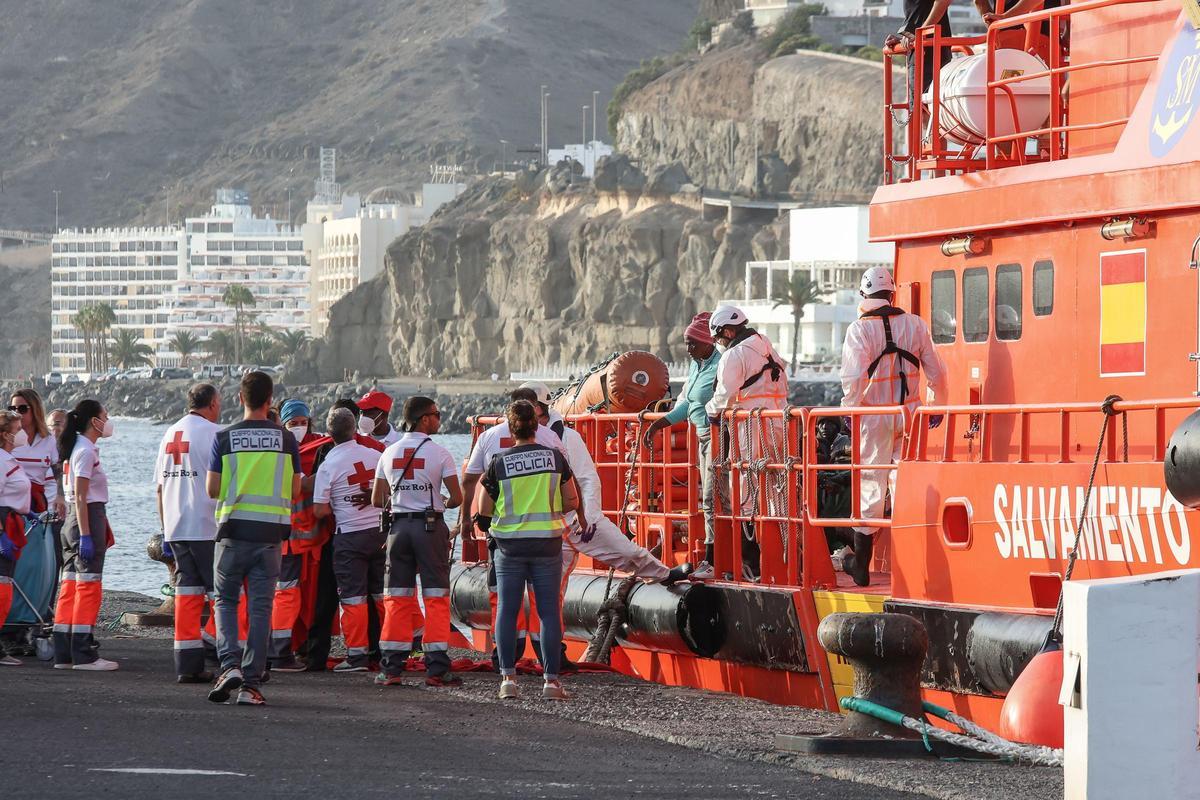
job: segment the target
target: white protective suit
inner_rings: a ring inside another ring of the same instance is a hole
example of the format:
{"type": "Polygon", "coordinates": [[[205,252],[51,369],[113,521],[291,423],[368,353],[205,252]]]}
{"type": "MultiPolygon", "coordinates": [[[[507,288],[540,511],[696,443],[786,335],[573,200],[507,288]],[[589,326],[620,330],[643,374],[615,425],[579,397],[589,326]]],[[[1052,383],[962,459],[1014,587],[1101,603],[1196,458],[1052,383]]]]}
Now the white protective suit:
{"type": "MultiPolygon", "coordinates": [[[[706,411],[710,419],[716,419],[723,411],[756,409],[783,410],[788,406],[788,387],[785,363],[765,336],[748,330],[749,335],[737,338],[722,354],[718,365],[714,394],[706,405],[706,411]],[[770,369],[762,373],[770,358],[781,368],[773,375],[770,369]],[[760,375],[753,383],[743,388],[747,381],[756,375],[760,375]]],[[[780,419],[744,420],[736,423],[739,460],[757,460],[765,457],[769,463],[781,463],[786,459],[785,440],[785,420],[780,419]]],[[[746,517],[753,514],[779,516],[784,514],[786,483],[771,476],[766,481],[768,489],[766,498],[760,498],[755,510],[755,493],[750,476],[743,471],[740,478],[740,513],[746,517]]],[[[713,446],[719,454],[720,442],[713,441],[713,446]]]]}
{"type": "MultiPolygon", "coordinates": [[[[882,357],[872,377],[867,375],[870,365],[886,349],[885,327],[880,316],[861,317],[848,328],[843,348],[841,378],[844,396],[841,404],[848,407],[898,405],[901,397],[901,371],[906,388],[903,416],[865,416],[860,418],[861,451],[859,464],[891,464],[899,460],[908,423],[920,402],[919,389],[920,371],[924,371],[928,391],[935,406],[948,403],[948,383],[946,369],[934,346],[928,327],[923,319],[912,314],[904,313],[888,317],[894,344],[918,358],[920,368],[894,354],[882,357]]],[[[862,472],[860,492],[861,517],[880,518],[884,512],[886,491],[889,483],[894,486],[894,471],[867,471],[862,472]]],[[[866,299],[859,306],[860,315],[890,305],[881,299],[866,299]]],[[[878,528],[855,528],[864,534],[873,534],[878,528]]]]}
{"type": "MultiPolygon", "coordinates": [[[[625,536],[602,511],[602,486],[593,459],[582,438],[574,429],[564,425],[561,434],[562,450],[579,488],[581,510],[588,526],[595,528],[587,542],[577,514],[567,514],[568,534],[565,540],[570,547],[617,570],[632,573],[638,577],[660,581],[668,575],[670,569],[647,550],[625,536]]],[[[561,415],[552,410],[550,414],[551,425],[563,421],[561,415]]]]}

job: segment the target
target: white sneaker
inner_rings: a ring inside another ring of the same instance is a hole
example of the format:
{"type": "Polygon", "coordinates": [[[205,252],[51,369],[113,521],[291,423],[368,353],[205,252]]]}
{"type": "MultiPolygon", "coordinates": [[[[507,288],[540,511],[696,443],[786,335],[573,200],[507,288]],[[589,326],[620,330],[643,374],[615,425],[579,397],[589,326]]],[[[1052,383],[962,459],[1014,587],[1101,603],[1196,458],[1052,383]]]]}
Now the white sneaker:
{"type": "Polygon", "coordinates": [[[832,565],[835,570],[844,570],[845,558],[853,555],[853,549],[847,546],[843,546],[834,552],[831,556],[832,565]]]}
{"type": "Polygon", "coordinates": [[[547,680],[544,684],[542,692],[543,699],[560,701],[569,699],[570,695],[562,686],[560,681],[556,680],[547,680]]]}
{"type": "Polygon", "coordinates": [[[519,697],[519,688],[516,680],[502,680],[498,695],[500,699],[514,699],[519,697]]]}
{"type": "Polygon", "coordinates": [[[119,669],[119,665],[117,662],[98,657],[95,661],[83,664],[73,664],[72,669],[78,671],[115,671],[119,669]]]}
{"type": "Polygon", "coordinates": [[[356,665],[347,660],[341,662],[334,667],[333,672],[341,674],[348,673],[368,672],[368,665],[356,665]]]}
{"type": "Polygon", "coordinates": [[[715,576],[715,572],[713,566],[706,561],[701,561],[696,567],[688,576],[689,581],[697,582],[713,580],[715,576]]]}
{"type": "Polygon", "coordinates": [[[23,662],[16,658],[8,655],[0,656],[0,666],[20,666],[23,662]]]}
{"type": "Polygon", "coordinates": [[[73,664],[69,662],[64,663],[56,663],[53,665],[53,669],[64,670],[70,670],[73,668],[73,664]]]}

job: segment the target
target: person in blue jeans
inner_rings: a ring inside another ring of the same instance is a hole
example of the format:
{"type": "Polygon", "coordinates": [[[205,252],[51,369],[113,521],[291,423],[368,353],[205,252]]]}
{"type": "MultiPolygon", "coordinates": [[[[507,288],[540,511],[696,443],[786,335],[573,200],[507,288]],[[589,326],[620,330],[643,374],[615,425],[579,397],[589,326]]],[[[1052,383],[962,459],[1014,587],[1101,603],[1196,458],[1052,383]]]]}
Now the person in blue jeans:
{"type": "Polygon", "coordinates": [[[298,444],[293,434],[268,418],[273,394],[273,381],[264,372],[252,371],[243,376],[238,397],[244,409],[243,420],[217,433],[206,478],[207,494],[218,501],[216,510],[217,532],[214,560],[217,643],[222,672],[207,699],[224,704],[238,688],[237,705],[265,705],[260,688],[267,659],[275,588],[281,565],[281,542],[290,534],[292,501],[300,494],[301,469],[298,444]],[[238,641],[238,608],[243,582],[246,587],[249,622],[244,652],[238,641]]]}
{"type": "Polygon", "coordinates": [[[494,455],[481,482],[486,491],[475,519],[477,526],[489,534],[496,544],[494,563],[497,582],[498,606],[495,636],[501,676],[500,699],[507,699],[519,696],[515,667],[516,622],[527,586],[531,586],[540,616],[544,679],[542,694],[544,699],[563,700],[569,698],[559,681],[562,629],[560,598],[562,537],[566,531],[565,514],[578,508],[578,493],[562,452],[535,443],[539,415],[532,403],[522,400],[511,404],[506,416],[515,445],[494,455]]]}

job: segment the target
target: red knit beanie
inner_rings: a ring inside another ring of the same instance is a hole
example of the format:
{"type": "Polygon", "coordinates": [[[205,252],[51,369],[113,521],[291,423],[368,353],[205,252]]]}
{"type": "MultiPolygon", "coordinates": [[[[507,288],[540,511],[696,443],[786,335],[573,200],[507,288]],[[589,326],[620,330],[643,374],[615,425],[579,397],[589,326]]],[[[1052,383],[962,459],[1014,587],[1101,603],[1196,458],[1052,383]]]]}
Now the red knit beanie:
{"type": "Polygon", "coordinates": [[[713,344],[713,339],[709,327],[710,312],[705,311],[695,315],[685,332],[685,338],[691,340],[704,344],[713,344]]]}

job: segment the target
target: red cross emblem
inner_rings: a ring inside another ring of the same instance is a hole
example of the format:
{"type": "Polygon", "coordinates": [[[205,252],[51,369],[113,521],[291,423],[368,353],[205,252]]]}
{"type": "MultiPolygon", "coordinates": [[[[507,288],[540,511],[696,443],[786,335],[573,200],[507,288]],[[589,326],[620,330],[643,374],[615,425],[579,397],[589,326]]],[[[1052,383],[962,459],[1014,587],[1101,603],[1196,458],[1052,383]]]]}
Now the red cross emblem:
{"type": "Polygon", "coordinates": [[[175,465],[181,465],[183,460],[182,455],[190,451],[190,446],[188,442],[184,440],[182,431],[177,431],[172,441],[168,442],[165,448],[165,453],[171,456],[175,465]]]}
{"type": "Polygon", "coordinates": [[[393,459],[393,469],[403,469],[407,463],[407,468],[401,477],[405,479],[411,479],[414,474],[414,469],[424,468],[425,464],[423,459],[414,459],[415,449],[408,449],[404,451],[403,458],[393,459]]]}
{"type": "Polygon", "coordinates": [[[501,437],[499,444],[501,449],[507,449],[513,447],[516,441],[511,437],[501,437]]]}
{"type": "Polygon", "coordinates": [[[373,470],[368,470],[363,462],[356,462],[354,465],[354,471],[348,478],[348,484],[357,484],[363,492],[368,490],[375,474],[373,470]]]}

